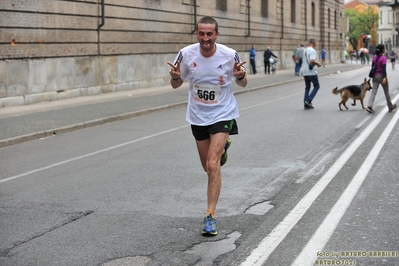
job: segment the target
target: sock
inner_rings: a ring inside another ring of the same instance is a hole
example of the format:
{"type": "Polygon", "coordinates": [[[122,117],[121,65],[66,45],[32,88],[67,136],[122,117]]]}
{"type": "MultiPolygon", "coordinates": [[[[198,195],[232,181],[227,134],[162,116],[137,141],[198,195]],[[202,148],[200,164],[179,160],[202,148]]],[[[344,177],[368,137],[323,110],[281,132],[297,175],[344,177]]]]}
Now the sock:
{"type": "Polygon", "coordinates": [[[207,210],[206,214],[206,218],[209,214],[212,216],[213,219],[215,215],[215,211],[207,210]]]}

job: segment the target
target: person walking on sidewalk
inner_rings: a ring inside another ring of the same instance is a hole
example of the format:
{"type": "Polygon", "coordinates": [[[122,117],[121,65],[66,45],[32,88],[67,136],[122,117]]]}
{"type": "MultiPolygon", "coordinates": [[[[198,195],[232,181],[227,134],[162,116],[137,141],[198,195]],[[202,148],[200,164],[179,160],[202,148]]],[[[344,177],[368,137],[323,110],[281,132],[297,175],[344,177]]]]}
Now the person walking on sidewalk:
{"type": "Polygon", "coordinates": [[[295,75],[300,76],[300,70],[302,66],[303,61],[303,53],[305,49],[303,44],[300,44],[300,47],[297,49],[296,54],[295,75]]]}
{"type": "Polygon", "coordinates": [[[373,80],[373,87],[369,98],[368,105],[365,109],[368,113],[374,113],[373,106],[379,85],[381,84],[383,88],[387,104],[389,112],[392,112],[396,110],[397,106],[396,104],[392,104],[391,99],[389,92],[389,86],[387,77],[386,66],[387,60],[385,56],[385,48],[384,44],[378,44],[375,50],[375,54],[372,60],[372,66],[375,65],[375,74],[373,80]]]}
{"type": "Polygon", "coordinates": [[[324,68],[326,64],[326,50],[324,46],[323,45],[321,52],[322,65],[323,67],[324,68]]]}
{"type": "Polygon", "coordinates": [[[322,67],[320,63],[316,61],[316,50],[314,49],[316,45],[316,40],[313,38],[309,40],[308,47],[304,50],[303,59],[303,74],[305,83],[304,104],[304,109],[314,109],[312,102],[316,95],[320,87],[317,72],[314,68],[314,66],[322,67]],[[310,93],[311,84],[313,84],[313,89],[310,93]]]}
{"type": "Polygon", "coordinates": [[[249,52],[250,54],[250,62],[252,70],[252,73],[256,75],[257,74],[256,67],[256,51],[255,49],[253,44],[249,52]]]}
{"type": "Polygon", "coordinates": [[[275,55],[273,53],[270,49],[270,47],[267,47],[267,49],[264,53],[264,60],[265,70],[265,74],[270,74],[270,70],[271,66],[270,59],[272,56],[276,58],[276,59],[279,58],[275,55]]]}
{"type": "Polygon", "coordinates": [[[294,68],[295,74],[297,73],[296,70],[296,54],[297,50],[300,46],[301,45],[297,45],[297,46],[292,52],[292,57],[294,64],[294,68]]]}
{"type": "Polygon", "coordinates": [[[173,63],[168,61],[167,63],[171,68],[169,72],[171,76],[171,86],[175,89],[180,87],[186,79],[189,83],[188,105],[185,119],[191,124],[192,133],[195,139],[201,163],[208,177],[207,198],[207,206],[202,235],[217,235],[215,212],[221,189],[221,166],[227,162],[227,150],[232,143],[228,135],[238,134],[238,127],[235,119],[239,117],[238,106],[232,91],[233,80],[239,86],[244,87],[248,84],[244,65],[247,61],[241,61],[236,51],[224,45],[216,43],[219,34],[217,21],[211,17],[207,16],[200,19],[197,23],[196,35],[198,42],[180,49],[173,63]]]}

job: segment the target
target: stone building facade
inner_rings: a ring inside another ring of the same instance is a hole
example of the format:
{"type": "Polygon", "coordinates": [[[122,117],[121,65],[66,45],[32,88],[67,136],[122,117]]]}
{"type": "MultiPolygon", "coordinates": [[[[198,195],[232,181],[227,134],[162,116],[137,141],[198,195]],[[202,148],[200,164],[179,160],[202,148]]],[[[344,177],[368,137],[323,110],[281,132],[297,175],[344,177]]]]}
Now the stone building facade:
{"type": "Polygon", "coordinates": [[[212,16],[218,20],[220,35],[217,41],[229,46],[238,51],[243,60],[249,59],[249,49],[253,43],[258,53],[257,62],[260,74],[263,67],[263,52],[269,46],[279,58],[278,69],[294,68],[291,57],[292,51],[298,44],[307,42],[309,38],[317,38],[319,48],[326,46],[329,63],[340,63],[344,44],[343,34],[340,30],[340,22],[343,15],[344,0],[45,0],[23,0],[19,1],[1,0],[0,7],[0,107],[28,104],[110,92],[165,85],[169,83],[168,67],[165,61],[172,61],[179,49],[196,41],[195,30],[196,21],[201,17],[207,15],[212,16]]]}
{"type": "Polygon", "coordinates": [[[393,25],[394,21],[393,11],[390,5],[389,7],[389,4],[391,4],[391,0],[386,0],[376,3],[379,9],[378,34],[378,44],[382,43],[385,44],[387,51],[390,51],[396,44],[396,32],[393,25]]]}
{"type": "Polygon", "coordinates": [[[393,38],[395,47],[397,52],[398,52],[399,44],[399,1],[397,0],[393,0],[390,6],[392,8],[392,12],[393,20],[392,20],[394,31],[395,29],[395,34],[393,38]]]}

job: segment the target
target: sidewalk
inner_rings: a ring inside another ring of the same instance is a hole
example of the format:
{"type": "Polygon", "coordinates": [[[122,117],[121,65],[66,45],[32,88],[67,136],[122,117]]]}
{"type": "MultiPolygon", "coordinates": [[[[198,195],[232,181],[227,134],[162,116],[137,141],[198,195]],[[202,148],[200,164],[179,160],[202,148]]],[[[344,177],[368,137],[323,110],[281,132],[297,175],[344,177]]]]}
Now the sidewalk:
{"type": "MultiPolygon", "coordinates": [[[[59,134],[111,122],[148,114],[162,110],[186,105],[187,99],[188,83],[186,82],[181,88],[173,90],[171,86],[137,89],[129,91],[117,92],[98,95],[81,97],[51,102],[44,102],[30,105],[0,108],[0,148],[6,146],[59,134]]],[[[237,94],[278,85],[295,81],[302,81],[303,77],[294,75],[294,69],[290,70],[280,70],[274,75],[266,75],[262,73],[255,75],[248,75],[248,84],[246,88],[242,88],[235,85],[232,90],[237,94]]],[[[332,74],[370,66],[347,62],[347,64],[328,65],[324,68],[317,68],[319,76],[332,74]]]]}

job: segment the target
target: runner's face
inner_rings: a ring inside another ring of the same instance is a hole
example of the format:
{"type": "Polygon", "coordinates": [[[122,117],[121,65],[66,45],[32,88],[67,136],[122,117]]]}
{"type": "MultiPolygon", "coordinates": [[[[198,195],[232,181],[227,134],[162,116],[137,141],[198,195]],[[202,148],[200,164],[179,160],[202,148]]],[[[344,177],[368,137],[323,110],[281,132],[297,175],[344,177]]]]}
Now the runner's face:
{"type": "Polygon", "coordinates": [[[196,33],[198,41],[200,44],[201,53],[205,56],[210,56],[214,54],[215,50],[215,42],[219,34],[219,32],[215,32],[215,25],[213,24],[205,24],[199,23],[198,25],[198,29],[196,33]]]}

